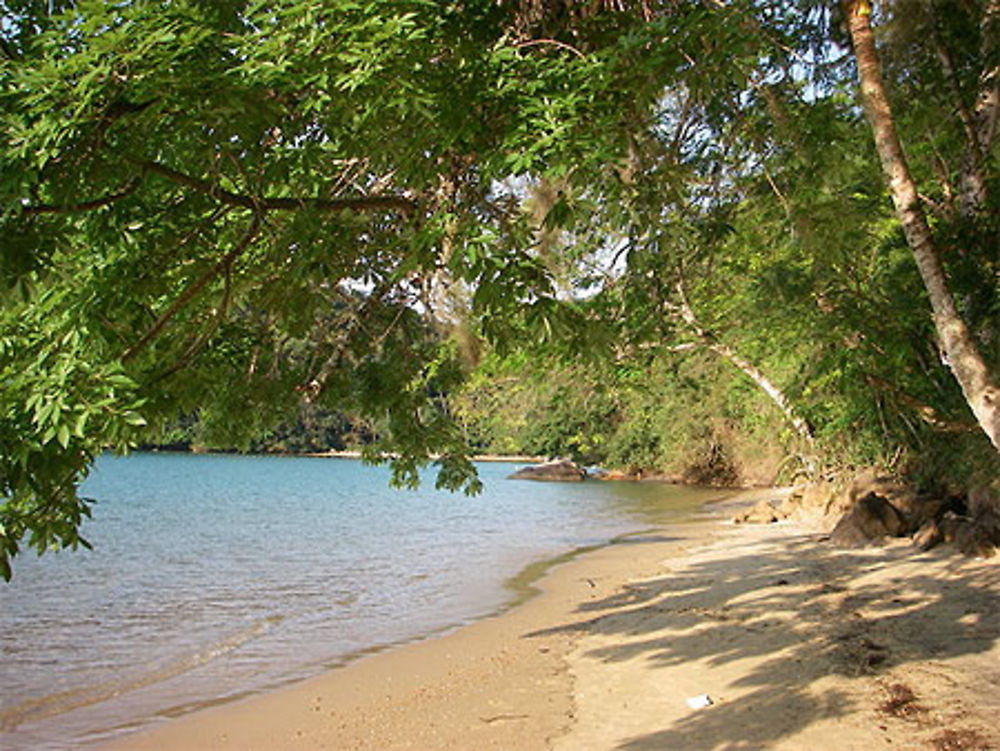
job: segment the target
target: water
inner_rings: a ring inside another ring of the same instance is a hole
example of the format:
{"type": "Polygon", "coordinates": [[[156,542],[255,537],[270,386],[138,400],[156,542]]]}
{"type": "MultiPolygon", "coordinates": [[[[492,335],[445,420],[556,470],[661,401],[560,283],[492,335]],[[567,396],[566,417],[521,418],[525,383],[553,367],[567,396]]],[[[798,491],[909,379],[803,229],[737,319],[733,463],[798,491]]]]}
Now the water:
{"type": "Polygon", "coordinates": [[[485,492],[475,498],[435,491],[431,481],[415,492],[388,489],[388,470],[342,459],[141,454],[125,458],[101,457],[84,486],[84,494],[95,499],[94,517],[83,529],[95,550],[18,557],[12,583],[0,586],[0,749],[79,749],[198,708],[271,689],[346,663],[366,652],[439,633],[497,611],[515,596],[506,583],[531,563],[684,515],[718,492],[624,483],[549,484],[505,480],[511,465],[481,464],[485,492]]]}

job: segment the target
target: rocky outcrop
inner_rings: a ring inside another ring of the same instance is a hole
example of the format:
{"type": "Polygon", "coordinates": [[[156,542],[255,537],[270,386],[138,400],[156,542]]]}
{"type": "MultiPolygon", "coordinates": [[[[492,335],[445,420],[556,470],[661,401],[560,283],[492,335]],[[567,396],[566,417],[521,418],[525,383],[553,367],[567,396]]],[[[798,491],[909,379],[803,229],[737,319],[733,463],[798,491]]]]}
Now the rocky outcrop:
{"type": "Polygon", "coordinates": [[[849,511],[840,518],[830,535],[830,542],[841,547],[859,547],[879,542],[888,537],[897,537],[902,535],[906,529],[906,522],[898,509],[885,498],[873,492],[870,492],[858,500],[849,511]]]}
{"type": "Polygon", "coordinates": [[[958,519],[954,542],[961,551],[969,556],[984,557],[993,555],[996,547],[1000,545],[1000,493],[988,487],[978,487],[971,490],[967,496],[966,505],[967,517],[958,519]]]}
{"type": "Polygon", "coordinates": [[[858,474],[849,483],[837,510],[842,515],[850,512],[862,499],[873,494],[887,501],[898,513],[902,521],[902,527],[897,534],[902,535],[911,534],[921,527],[923,523],[937,514],[942,502],[928,497],[919,495],[913,487],[896,479],[869,470],[858,474]]]}
{"type": "Polygon", "coordinates": [[[842,499],[836,484],[822,481],[797,487],[785,496],[761,501],[749,510],[739,514],[732,520],[736,523],[773,523],[787,519],[797,522],[810,529],[825,532],[830,532],[841,511],[842,499]]]}
{"type": "Polygon", "coordinates": [[[569,459],[557,459],[543,463],[524,467],[509,476],[510,479],[520,479],[540,481],[571,482],[578,482],[586,479],[587,475],[585,470],[569,459]]]}
{"type": "Polygon", "coordinates": [[[848,482],[821,481],[797,488],[784,499],[762,501],[748,511],[740,513],[732,520],[736,523],[773,523],[789,518],[810,529],[829,534],[832,543],[847,547],[884,543],[887,538],[911,536],[914,545],[924,551],[942,543],[951,543],[968,556],[990,556],[1000,544],[1000,493],[988,487],[975,488],[966,495],[947,498],[921,494],[914,488],[895,479],[869,471],[857,474],[848,482]]]}
{"type": "Polygon", "coordinates": [[[941,524],[935,519],[927,519],[921,526],[913,536],[912,541],[915,546],[924,551],[928,550],[943,542],[945,538],[944,531],[941,524]]]}
{"type": "Polygon", "coordinates": [[[995,491],[986,487],[973,488],[964,498],[954,498],[937,505],[938,513],[925,521],[913,536],[913,544],[922,550],[928,550],[940,543],[951,543],[968,557],[991,557],[1000,543],[1000,495],[995,491]]]}

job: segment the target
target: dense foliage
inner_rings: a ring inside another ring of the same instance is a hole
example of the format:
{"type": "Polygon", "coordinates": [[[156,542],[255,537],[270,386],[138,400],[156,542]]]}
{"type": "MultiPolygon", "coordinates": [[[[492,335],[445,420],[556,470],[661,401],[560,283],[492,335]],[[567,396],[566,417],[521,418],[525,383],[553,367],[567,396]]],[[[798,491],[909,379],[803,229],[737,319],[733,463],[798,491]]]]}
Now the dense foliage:
{"type": "Polygon", "coordinates": [[[754,465],[789,474],[873,461],[936,483],[997,472],[989,420],[1000,358],[996,119],[1000,66],[998,2],[885,3],[773,3],[762,0],[429,3],[421,0],[175,0],[39,2],[0,4],[0,569],[25,538],[39,550],[80,542],[76,528],[89,507],[74,489],[99,451],[168,438],[181,416],[196,420],[203,443],[245,447],[307,415],[351,415],[372,458],[392,453],[397,482],[416,482],[418,465],[436,455],[441,486],[476,490],[469,448],[574,454],[580,458],[727,479],[752,477],[754,465]],[[900,205],[885,150],[873,146],[870,124],[884,127],[886,113],[904,145],[931,234],[928,247],[914,247],[910,206],[900,205]],[[891,109],[859,99],[853,51],[873,18],[891,109]],[[926,259],[939,261],[957,307],[949,324],[926,259]],[[955,320],[969,327],[965,341],[953,334],[955,320]]]}

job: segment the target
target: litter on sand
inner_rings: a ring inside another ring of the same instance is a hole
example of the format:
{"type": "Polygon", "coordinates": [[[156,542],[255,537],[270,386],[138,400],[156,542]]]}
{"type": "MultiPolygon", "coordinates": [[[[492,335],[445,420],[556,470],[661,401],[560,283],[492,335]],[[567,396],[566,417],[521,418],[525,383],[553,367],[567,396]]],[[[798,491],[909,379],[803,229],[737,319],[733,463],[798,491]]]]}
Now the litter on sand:
{"type": "Polygon", "coordinates": [[[690,697],[686,700],[687,704],[690,708],[695,710],[705,708],[712,705],[713,703],[712,699],[706,694],[702,694],[694,697],[690,697]]]}

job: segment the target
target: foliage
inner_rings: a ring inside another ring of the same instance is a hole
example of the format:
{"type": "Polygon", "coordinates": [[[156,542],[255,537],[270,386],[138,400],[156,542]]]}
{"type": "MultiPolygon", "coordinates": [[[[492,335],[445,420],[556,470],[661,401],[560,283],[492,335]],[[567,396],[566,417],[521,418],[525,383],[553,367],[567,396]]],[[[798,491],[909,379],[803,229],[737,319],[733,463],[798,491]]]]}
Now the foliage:
{"type": "MultiPolygon", "coordinates": [[[[430,3],[423,0],[157,0],[139,3],[82,1],[0,4],[0,562],[4,567],[24,536],[38,549],[81,543],[75,530],[88,507],[74,490],[96,453],[164,436],[180,415],[196,416],[198,442],[244,448],[294,440],[285,431],[306,415],[347,415],[366,429],[368,458],[393,454],[395,482],[413,484],[420,465],[439,455],[439,485],[475,491],[469,448],[557,454],[734,479],[755,462],[804,468],[866,463],[913,469],[930,481],[997,467],[981,436],[965,431],[969,407],[940,357],[924,291],[889,203],[865,123],[861,120],[840,20],[824,2],[515,2],[430,3]]],[[[878,9],[886,68],[905,138],[963,311],[995,367],[999,361],[996,190],[974,216],[958,210],[970,165],[963,120],[996,57],[995,26],[976,4],[898,2],[878,9]]],[[[996,140],[975,164],[996,188],[996,140]]]]}
{"type": "Polygon", "coordinates": [[[29,544],[40,552],[59,546],[75,547],[82,542],[77,530],[82,517],[90,514],[87,501],[77,495],[72,481],[85,474],[91,460],[107,446],[124,451],[138,428],[146,423],[140,413],[143,403],[134,382],[115,361],[105,359],[95,343],[60,304],[54,293],[44,293],[33,303],[3,310],[0,349],[0,445],[0,494],[7,499],[0,509],[0,573],[10,578],[9,558],[18,552],[20,540],[27,534],[29,544]]]}

